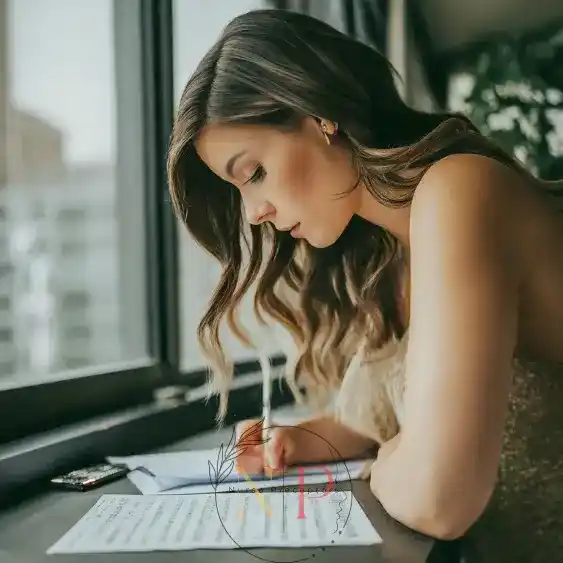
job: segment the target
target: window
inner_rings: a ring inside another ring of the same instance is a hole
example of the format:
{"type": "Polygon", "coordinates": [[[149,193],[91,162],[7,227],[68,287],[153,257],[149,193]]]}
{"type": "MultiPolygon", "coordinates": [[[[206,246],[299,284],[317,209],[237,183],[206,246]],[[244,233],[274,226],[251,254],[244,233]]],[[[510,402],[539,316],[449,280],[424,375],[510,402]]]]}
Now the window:
{"type": "MultiPolygon", "coordinates": [[[[187,81],[204,55],[216,40],[223,29],[231,19],[242,13],[259,8],[272,7],[272,3],[264,0],[235,0],[228,2],[221,0],[175,0],[173,5],[174,11],[174,91],[176,107],[187,81]]],[[[195,243],[184,227],[179,227],[179,238],[181,335],[180,348],[180,365],[183,372],[199,371],[207,363],[198,348],[196,338],[196,330],[212,292],[219,278],[220,271],[219,264],[195,243]]],[[[242,362],[255,359],[255,351],[246,348],[225,330],[223,334],[223,342],[227,352],[234,361],[242,362]]],[[[259,327],[252,310],[252,298],[246,298],[241,309],[241,323],[253,334],[260,334],[259,327]]]]}
{"type": "Polygon", "coordinates": [[[6,441],[68,421],[147,399],[155,386],[163,384],[160,367],[165,360],[155,343],[161,319],[157,313],[160,287],[148,275],[160,255],[159,208],[153,202],[163,198],[164,181],[155,186],[162,171],[153,164],[161,161],[166,149],[154,127],[170,128],[171,118],[157,126],[153,123],[162,118],[151,109],[158,103],[166,107],[164,96],[157,97],[151,81],[158,63],[155,42],[155,3],[138,0],[0,0],[0,408],[9,424],[0,430],[0,441],[6,441]]]}

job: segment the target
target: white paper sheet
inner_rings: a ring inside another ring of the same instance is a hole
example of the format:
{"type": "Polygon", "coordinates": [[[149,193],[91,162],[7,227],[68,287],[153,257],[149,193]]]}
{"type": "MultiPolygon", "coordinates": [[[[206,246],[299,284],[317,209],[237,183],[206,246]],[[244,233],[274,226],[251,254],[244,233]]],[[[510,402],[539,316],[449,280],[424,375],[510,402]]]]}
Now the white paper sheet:
{"type": "Polygon", "coordinates": [[[163,550],[224,549],[267,547],[314,547],[338,545],[370,545],[381,543],[381,538],[350,491],[336,491],[327,495],[301,495],[294,493],[237,493],[213,495],[103,495],[87,514],[46,552],[50,554],[140,552],[163,550]]]}
{"type": "Polygon", "coordinates": [[[107,458],[109,463],[121,463],[133,470],[129,475],[131,482],[144,494],[154,494],[159,493],[170,494],[213,493],[217,485],[217,492],[252,490],[253,486],[268,488],[283,486],[296,486],[301,483],[308,484],[328,483],[332,481],[346,482],[360,477],[366,465],[366,460],[354,460],[288,469],[284,474],[273,479],[265,479],[263,475],[243,475],[237,472],[233,462],[222,465],[218,457],[219,449],[193,450],[178,452],[107,458]],[[217,472],[222,474],[221,480],[216,480],[217,472]],[[210,461],[212,466],[210,471],[210,461]]]}
{"type": "MultiPolygon", "coordinates": [[[[216,493],[253,491],[255,489],[271,489],[283,487],[284,491],[290,492],[293,490],[297,491],[300,485],[318,485],[324,490],[335,489],[334,483],[347,483],[351,479],[357,479],[360,475],[362,467],[351,467],[349,472],[344,473],[330,474],[330,480],[328,474],[316,475],[305,475],[301,478],[293,476],[273,479],[259,479],[253,478],[251,482],[244,480],[224,482],[217,485],[216,493]]],[[[180,494],[202,494],[215,492],[215,486],[209,482],[205,484],[191,485],[164,490],[160,490],[158,483],[151,477],[141,472],[133,471],[128,476],[129,480],[133,483],[142,494],[159,494],[163,495],[180,494]]]]}

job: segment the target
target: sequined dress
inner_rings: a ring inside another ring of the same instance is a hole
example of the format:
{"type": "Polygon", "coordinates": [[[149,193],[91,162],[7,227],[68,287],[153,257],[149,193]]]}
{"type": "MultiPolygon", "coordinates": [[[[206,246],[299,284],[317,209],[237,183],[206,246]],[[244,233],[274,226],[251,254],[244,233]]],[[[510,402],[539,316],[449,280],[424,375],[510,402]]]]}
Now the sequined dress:
{"type": "MultiPolygon", "coordinates": [[[[563,366],[540,365],[515,360],[513,381],[499,474],[499,480],[492,499],[480,520],[472,527],[463,541],[466,561],[472,563],[563,563],[563,366]]],[[[355,359],[346,373],[334,404],[340,419],[351,427],[375,439],[390,439],[391,435],[381,436],[381,422],[393,427],[389,412],[380,408],[382,394],[386,394],[395,408],[396,419],[399,426],[402,415],[400,408],[405,360],[406,343],[404,339],[386,346],[375,360],[366,365],[355,359]]]]}

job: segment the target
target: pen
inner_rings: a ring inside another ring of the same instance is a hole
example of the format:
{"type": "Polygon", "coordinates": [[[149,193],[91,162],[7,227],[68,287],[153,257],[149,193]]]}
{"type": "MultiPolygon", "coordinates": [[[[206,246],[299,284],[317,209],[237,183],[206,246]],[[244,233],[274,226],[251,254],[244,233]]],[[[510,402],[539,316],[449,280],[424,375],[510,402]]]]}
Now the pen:
{"type": "Polygon", "coordinates": [[[264,450],[265,465],[271,466],[271,461],[269,453],[268,441],[270,436],[271,416],[271,391],[272,379],[270,359],[268,354],[261,353],[259,358],[263,381],[262,408],[262,416],[263,420],[262,433],[262,439],[264,450]]]}

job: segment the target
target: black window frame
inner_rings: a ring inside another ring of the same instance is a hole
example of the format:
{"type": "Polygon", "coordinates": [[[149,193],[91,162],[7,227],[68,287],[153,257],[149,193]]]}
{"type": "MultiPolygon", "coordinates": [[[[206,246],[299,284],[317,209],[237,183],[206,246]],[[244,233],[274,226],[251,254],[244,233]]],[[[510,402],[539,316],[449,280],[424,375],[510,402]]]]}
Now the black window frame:
{"type": "Polygon", "coordinates": [[[147,303],[148,353],[150,360],[132,361],[106,366],[95,366],[82,370],[84,375],[69,374],[53,375],[53,380],[33,382],[23,385],[17,380],[0,388],[0,410],[4,422],[0,427],[0,445],[35,434],[131,406],[153,402],[155,390],[179,380],[179,344],[177,238],[175,231],[176,226],[169,204],[166,176],[166,153],[174,112],[173,91],[172,0],[139,0],[139,22],[142,89],[143,130],[144,188],[146,219],[145,241],[146,259],[146,271],[139,274],[147,276],[147,303]]]}

